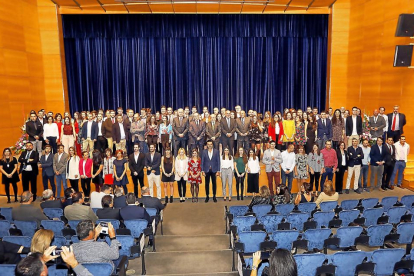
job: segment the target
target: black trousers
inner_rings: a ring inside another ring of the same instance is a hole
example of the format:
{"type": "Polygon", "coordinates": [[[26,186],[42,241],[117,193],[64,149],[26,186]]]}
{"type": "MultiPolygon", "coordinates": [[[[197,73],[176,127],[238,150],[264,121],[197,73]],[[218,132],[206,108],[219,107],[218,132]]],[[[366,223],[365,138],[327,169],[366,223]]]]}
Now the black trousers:
{"type": "Polygon", "coordinates": [[[137,199],[138,197],[138,181],[141,189],[144,185],[144,173],[142,172],[136,176],[132,174],[131,173],[131,177],[133,182],[134,189],[134,193],[137,199]]]}
{"type": "Polygon", "coordinates": [[[34,201],[36,200],[37,186],[37,174],[32,171],[24,171],[23,169],[22,174],[22,184],[24,192],[29,190],[29,183],[30,185],[30,191],[32,192],[34,201]]]}
{"type": "Polygon", "coordinates": [[[183,177],[181,177],[181,179],[177,181],[179,194],[180,198],[186,196],[186,179],[185,181],[183,177]]]}
{"type": "Polygon", "coordinates": [[[239,199],[239,194],[243,199],[244,191],[244,187],[245,175],[241,176],[243,177],[239,177],[238,178],[237,173],[234,173],[236,181],[236,186],[237,196],[239,199]]]}
{"type": "Polygon", "coordinates": [[[77,192],[79,192],[79,179],[69,179],[70,184],[73,189],[77,192]]]}
{"type": "Polygon", "coordinates": [[[401,131],[399,130],[395,130],[397,131],[388,131],[387,134],[387,138],[388,138],[392,137],[394,142],[394,143],[400,140],[401,135],[401,131]]]}
{"type": "Polygon", "coordinates": [[[389,187],[390,182],[393,171],[394,170],[395,162],[392,162],[392,163],[388,165],[386,163],[384,166],[384,170],[382,178],[382,184],[381,188],[384,189],[388,187],[389,187]]]}
{"type": "Polygon", "coordinates": [[[343,184],[344,174],[347,169],[347,166],[340,166],[338,167],[339,171],[335,172],[335,186],[336,192],[342,192],[343,186],[343,184]]]}
{"type": "Polygon", "coordinates": [[[228,147],[231,155],[233,155],[234,141],[234,136],[228,137],[222,134],[221,139],[223,151],[226,147],[228,147]]]}
{"type": "Polygon", "coordinates": [[[12,185],[14,193],[15,201],[17,201],[18,192],[17,187],[17,183],[15,182],[10,182],[12,183],[4,184],[5,186],[6,195],[9,202],[10,200],[10,184],[12,185]]]}
{"type": "Polygon", "coordinates": [[[206,195],[207,199],[209,197],[210,189],[210,179],[212,183],[212,187],[213,197],[217,196],[216,195],[216,188],[217,190],[216,181],[216,172],[212,172],[210,169],[210,171],[205,173],[205,187],[206,195]]]}
{"type": "Polygon", "coordinates": [[[91,178],[81,178],[81,186],[84,193],[85,197],[89,197],[90,196],[91,184],[90,186],[91,182],[91,178]]]}
{"type": "Polygon", "coordinates": [[[310,182],[311,190],[313,190],[314,183],[315,183],[315,187],[317,192],[319,188],[320,174],[320,172],[314,172],[314,174],[309,173],[310,177],[310,182]]]}
{"type": "Polygon", "coordinates": [[[57,137],[47,137],[45,138],[49,140],[49,144],[52,148],[52,153],[57,153],[57,141],[56,143],[57,137]]]}
{"type": "Polygon", "coordinates": [[[103,153],[107,146],[106,147],[107,143],[107,142],[106,138],[102,136],[98,136],[97,138],[97,142],[96,140],[94,148],[97,149],[103,153]]]}

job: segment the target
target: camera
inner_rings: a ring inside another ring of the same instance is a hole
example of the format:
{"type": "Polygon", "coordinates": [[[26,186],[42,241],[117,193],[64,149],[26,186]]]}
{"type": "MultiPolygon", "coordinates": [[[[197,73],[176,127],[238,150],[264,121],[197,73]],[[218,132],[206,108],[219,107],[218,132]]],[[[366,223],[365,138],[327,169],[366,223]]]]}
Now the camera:
{"type": "Polygon", "coordinates": [[[99,233],[106,235],[108,235],[109,231],[108,233],[108,223],[106,222],[100,222],[99,224],[101,227],[101,232],[99,233]]]}
{"type": "Polygon", "coordinates": [[[57,249],[53,250],[52,255],[55,256],[57,255],[60,256],[62,251],[63,251],[63,250],[59,248],[55,248],[57,249]]]}

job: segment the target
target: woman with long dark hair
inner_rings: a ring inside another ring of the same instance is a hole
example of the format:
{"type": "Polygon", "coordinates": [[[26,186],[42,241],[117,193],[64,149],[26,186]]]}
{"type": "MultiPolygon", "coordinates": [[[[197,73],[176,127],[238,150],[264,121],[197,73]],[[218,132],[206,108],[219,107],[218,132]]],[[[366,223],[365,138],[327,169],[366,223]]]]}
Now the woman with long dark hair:
{"type": "Polygon", "coordinates": [[[268,129],[269,142],[273,140],[274,141],[276,142],[276,149],[281,150],[283,142],[284,133],[282,120],[280,112],[276,112],[270,122],[268,129]]]}
{"type": "Polygon", "coordinates": [[[314,115],[310,113],[303,113],[305,119],[305,117],[307,118],[306,131],[306,142],[305,149],[306,153],[308,153],[312,152],[313,148],[313,145],[315,145],[317,126],[316,120],[314,115]],[[304,115],[307,114],[306,116],[304,115]]]}
{"type": "Polygon", "coordinates": [[[339,143],[343,141],[344,141],[345,135],[345,124],[340,111],[339,109],[336,109],[332,118],[332,130],[333,134],[332,139],[333,145],[333,149],[337,150],[339,147],[339,143]]]}
{"type": "Polygon", "coordinates": [[[226,200],[226,187],[228,184],[229,192],[229,201],[231,201],[232,191],[233,174],[234,168],[234,162],[233,157],[230,152],[230,149],[226,146],[223,151],[223,152],[220,164],[220,174],[222,185],[222,189],[224,200],[225,202],[226,200]]]}
{"type": "Polygon", "coordinates": [[[148,145],[157,145],[158,141],[159,133],[159,128],[155,115],[151,115],[151,117],[150,117],[146,127],[146,131],[145,135],[147,142],[148,145]]]}
{"type": "Polygon", "coordinates": [[[234,159],[234,173],[236,181],[237,200],[243,200],[244,186],[245,181],[246,167],[248,160],[247,161],[247,156],[245,152],[243,147],[240,147],[237,152],[234,159]]]}
{"type": "Polygon", "coordinates": [[[174,171],[174,158],[171,153],[171,149],[168,147],[163,149],[164,151],[164,156],[162,156],[161,161],[161,170],[162,172],[161,181],[164,185],[165,203],[168,203],[168,188],[169,186],[170,194],[170,203],[173,203],[174,189],[175,172],[174,171]]]}
{"type": "Polygon", "coordinates": [[[276,189],[276,193],[273,199],[273,203],[274,205],[281,204],[290,204],[294,203],[295,198],[293,197],[289,191],[288,187],[286,185],[280,184],[276,189]]]}
{"type": "Polygon", "coordinates": [[[189,158],[188,171],[189,169],[188,180],[191,184],[192,202],[198,202],[199,185],[200,185],[202,181],[201,176],[201,160],[198,154],[198,150],[193,148],[192,152],[192,156],[190,160],[189,158]]]}
{"type": "Polygon", "coordinates": [[[54,123],[54,120],[52,116],[48,116],[47,119],[47,123],[43,125],[43,136],[45,139],[46,144],[50,145],[52,149],[53,154],[57,153],[57,140],[59,137],[59,133],[58,127],[56,123],[54,123]]]}
{"type": "Polygon", "coordinates": [[[90,194],[91,187],[90,186],[92,175],[92,167],[93,163],[92,159],[89,158],[89,154],[88,151],[83,151],[82,154],[82,158],[79,163],[79,170],[81,181],[81,186],[85,197],[89,198],[90,194]]]}
{"type": "Polygon", "coordinates": [[[343,141],[339,143],[339,147],[336,151],[337,153],[338,165],[335,174],[335,190],[340,194],[342,194],[343,182],[344,175],[347,170],[348,156],[347,152],[345,148],[345,141],[344,143],[343,141]]]}
{"type": "Polygon", "coordinates": [[[309,172],[310,178],[310,182],[311,190],[313,190],[314,182],[315,186],[317,192],[319,188],[319,183],[322,169],[324,168],[324,161],[323,156],[320,152],[319,147],[316,143],[315,145],[314,143],[312,151],[308,155],[307,161],[309,172]]]}
{"type": "Polygon", "coordinates": [[[95,185],[95,190],[96,192],[100,192],[100,190],[103,184],[103,163],[102,154],[99,150],[95,149],[92,154],[93,167],[92,172],[92,181],[95,185]]]}
{"type": "Polygon", "coordinates": [[[255,194],[259,192],[259,178],[261,170],[260,169],[259,159],[255,154],[254,149],[249,149],[248,161],[246,166],[246,170],[248,174],[247,179],[247,192],[253,194],[254,198],[255,194]]]}
{"type": "Polygon", "coordinates": [[[260,162],[261,154],[261,147],[263,127],[261,123],[258,119],[257,116],[253,116],[250,124],[249,135],[250,144],[250,148],[254,150],[256,155],[260,162]]]}
{"type": "MultiPolygon", "coordinates": [[[[270,256],[269,261],[269,266],[264,269],[262,275],[275,276],[298,276],[298,270],[296,262],[291,252],[285,249],[275,249],[270,256]]],[[[261,251],[257,251],[257,252],[253,254],[253,259],[252,268],[250,276],[257,276],[257,269],[261,262],[261,251]]]]}
{"type": "Polygon", "coordinates": [[[0,161],[0,170],[2,174],[2,182],[5,186],[6,195],[8,200],[7,203],[11,203],[10,198],[10,184],[12,185],[14,193],[15,201],[16,202],[18,202],[17,197],[18,193],[17,182],[20,180],[18,174],[17,170],[18,168],[18,164],[17,159],[13,156],[10,148],[5,148],[3,151],[2,157],[0,161]]]}
{"type": "Polygon", "coordinates": [[[79,180],[80,176],[79,169],[79,165],[80,159],[78,155],[76,155],[76,151],[75,147],[70,147],[69,150],[69,155],[66,168],[66,176],[69,181],[72,188],[77,192],[79,191],[79,180]]]}

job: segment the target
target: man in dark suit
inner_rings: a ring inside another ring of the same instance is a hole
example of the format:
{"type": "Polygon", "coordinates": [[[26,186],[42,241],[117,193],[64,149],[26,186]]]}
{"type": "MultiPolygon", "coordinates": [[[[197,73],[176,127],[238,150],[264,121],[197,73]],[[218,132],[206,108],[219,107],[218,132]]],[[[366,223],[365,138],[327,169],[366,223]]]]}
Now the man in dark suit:
{"type": "Polygon", "coordinates": [[[123,220],[142,219],[143,219],[147,220],[149,225],[151,223],[151,219],[145,208],[138,206],[137,203],[135,195],[132,193],[128,193],[126,196],[126,200],[128,205],[120,209],[120,214],[123,220]]]}
{"type": "Polygon", "coordinates": [[[207,203],[209,200],[209,189],[210,179],[212,183],[213,201],[217,203],[216,196],[216,177],[220,175],[220,156],[219,151],[213,148],[213,143],[210,139],[207,142],[207,149],[202,152],[201,159],[201,166],[202,174],[205,178],[205,185],[206,197],[205,202],[207,203]]]}
{"type": "Polygon", "coordinates": [[[158,213],[165,208],[166,205],[162,204],[160,200],[157,198],[151,196],[149,188],[145,186],[143,186],[141,190],[141,194],[142,196],[140,200],[140,203],[143,204],[144,208],[153,208],[157,209],[157,213],[158,213]]]}
{"type": "Polygon", "coordinates": [[[388,152],[386,146],[383,145],[383,140],[381,136],[380,135],[377,139],[376,144],[371,147],[370,156],[371,160],[370,162],[371,172],[370,183],[372,191],[376,188],[383,192],[385,191],[381,188],[382,178],[384,170],[384,165],[387,158],[388,152]],[[377,177],[376,186],[375,183],[375,177],[377,177]]]}
{"type": "Polygon", "coordinates": [[[396,152],[394,144],[393,139],[392,137],[388,137],[385,146],[386,151],[387,149],[387,157],[385,161],[384,170],[382,178],[382,187],[380,187],[384,190],[389,189],[393,189],[393,186],[389,185],[396,161],[395,156],[395,152],[396,152]]]}
{"type": "Polygon", "coordinates": [[[237,118],[236,121],[237,142],[237,148],[243,147],[246,153],[247,153],[250,145],[249,144],[249,136],[248,136],[250,128],[250,118],[246,118],[246,114],[244,110],[243,109],[240,113],[240,118],[237,118]]]}
{"type": "Polygon", "coordinates": [[[113,199],[111,195],[106,195],[104,196],[103,196],[101,201],[103,209],[98,209],[96,214],[99,219],[108,219],[121,220],[120,211],[121,210],[117,208],[113,208],[113,199]]]}
{"type": "Polygon", "coordinates": [[[28,192],[29,188],[29,182],[30,184],[30,189],[33,195],[33,201],[37,200],[36,199],[37,187],[38,163],[39,159],[39,154],[33,150],[33,146],[32,142],[26,142],[26,150],[22,152],[19,158],[20,168],[20,172],[22,175],[22,182],[23,190],[28,192]]]}
{"type": "Polygon", "coordinates": [[[149,146],[149,153],[146,154],[146,158],[147,176],[151,196],[153,196],[153,186],[155,182],[157,189],[157,198],[161,200],[161,184],[160,173],[161,157],[160,153],[155,152],[155,145],[153,144],[149,146]]]}
{"type": "Polygon", "coordinates": [[[122,150],[124,154],[125,157],[127,153],[126,148],[127,141],[129,141],[130,133],[129,129],[130,129],[131,124],[124,120],[122,116],[118,114],[116,117],[116,122],[112,127],[112,132],[113,142],[115,143],[116,149],[117,150],[122,150]]]}
{"type": "Polygon", "coordinates": [[[39,120],[37,120],[37,116],[34,112],[30,114],[30,119],[26,124],[26,132],[28,135],[28,139],[31,143],[32,141],[33,148],[37,151],[40,156],[42,155],[42,144],[43,126],[39,120]]]}
{"type": "Polygon", "coordinates": [[[220,123],[216,121],[216,116],[214,113],[210,115],[210,122],[207,123],[206,128],[206,139],[212,141],[214,145],[214,148],[218,150],[219,148],[220,139],[221,135],[221,130],[220,123]]]}
{"type": "Polygon", "coordinates": [[[236,131],[236,123],[235,119],[232,119],[230,110],[226,110],[224,119],[222,117],[221,124],[221,132],[222,132],[221,136],[221,140],[223,148],[223,149],[227,147],[230,149],[230,152],[233,156],[234,140],[234,134],[236,131]]]}
{"type": "Polygon", "coordinates": [[[326,118],[326,112],[322,111],[320,115],[320,117],[317,121],[317,142],[320,149],[324,149],[326,141],[331,140],[333,135],[332,128],[332,124],[330,119],[326,118]]]}
{"type": "Polygon", "coordinates": [[[203,150],[205,139],[206,125],[204,121],[200,120],[199,115],[197,112],[191,115],[193,119],[192,119],[189,124],[189,149],[190,153],[194,148],[197,148],[199,153],[203,150]]]}
{"type": "Polygon", "coordinates": [[[50,145],[46,145],[45,148],[45,154],[41,156],[40,161],[39,168],[42,168],[42,177],[44,190],[48,190],[48,181],[50,184],[54,195],[56,195],[56,188],[54,180],[53,160],[54,156],[51,152],[52,148],[50,145]]]}
{"type": "Polygon", "coordinates": [[[133,182],[134,188],[134,194],[138,199],[138,182],[139,182],[141,189],[144,185],[144,169],[146,162],[145,154],[140,152],[139,144],[134,144],[134,149],[133,147],[134,152],[129,156],[129,168],[131,173],[131,177],[133,182]]]}
{"type": "Polygon", "coordinates": [[[184,117],[184,112],[182,108],[181,108],[179,109],[178,110],[178,117],[177,117],[173,119],[172,128],[174,135],[173,137],[174,153],[176,157],[180,148],[184,148],[186,151],[187,149],[188,134],[189,128],[189,119],[184,117]]]}
{"type": "Polygon", "coordinates": [[[358,142],[362,134],[362,117],[357,115],[358,109],[357,107],[353,107],[352,110],[352,115],[346,118],[346,122],[345,126],[346,130],[345,130],[348,141],[348,146],[352,145],[352,141],[354,138],[358,140],[358,142]]]}
{"type": "Polygon", "coordinates": [[[406,123],[406,118],[404,114],[400,113],[399,112],[399,106],[395,104],[393,113],[388,114],[388,137],[392,137],[394,142],[395,142],[399,141],[401,136],[404,132],[403,133],[403,128],[406,123]]]}
{"type": "Polygon", "coordinates": [[[92,154],[94,147],[94,143],[96,142],[98,134],[98,127],[97,123],[93,120],[92,115],[93,114],[89,113],[87,119],[88,117],[88,121],[83,124],[82,129],[81,135],[82,143],[82,148],[85,152],[89,147],[89,155],[92,159],[92,154]]]}
{"type": "Polygon", "coordinates": [[[61,208],[62,210],[63,206],[61,200],[56,200],[55,196],[54,198],[54,193],[52,190],[48,189],[47,189],[43,191],[42,195],[43,201],[40,205],[40,206],[42,209],[49,208],[61,208]]]}
{"type": "Polygon", "coordinates": [[[24,221],[33,221],[37,222],[38,227],[40,226],[41,220],[47,220],[49,219],[45,216],[40,208],[34,206],[32,203],[34,201],[33,197],[34,195],[29,191],[24,191],[21,196],[21,205],[17,207],[12,208],[12,216],[13,220],[24,221]]]}
{"type": "Polygon", "coordinates": [[[348,147],[347,153],[348,157],[348,173],[346,187],[346,194],[349,194],[349,189],[351,180],[354,173],[355,173],[354,184],[354,192],[358,193],[359,195],[361,192],[358,188],[358,182],[361,169],[362,161],[364,157],[364,155],[361,147],[358,146],[358,139],[354,138],[352,141],[352,146],[348,147]]]}

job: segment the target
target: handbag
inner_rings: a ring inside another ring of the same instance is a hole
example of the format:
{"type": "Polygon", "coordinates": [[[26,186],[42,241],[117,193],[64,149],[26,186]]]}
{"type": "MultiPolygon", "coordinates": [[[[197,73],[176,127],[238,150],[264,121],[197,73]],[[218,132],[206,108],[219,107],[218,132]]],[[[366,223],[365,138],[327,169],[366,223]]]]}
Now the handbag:
{"type": "Polygon", "coordinates": [[[111,174],[106,174],[104,178],[104,184],[108,184],[112,185],[114,180],[113,177],[113,175],[111,174]]]}

